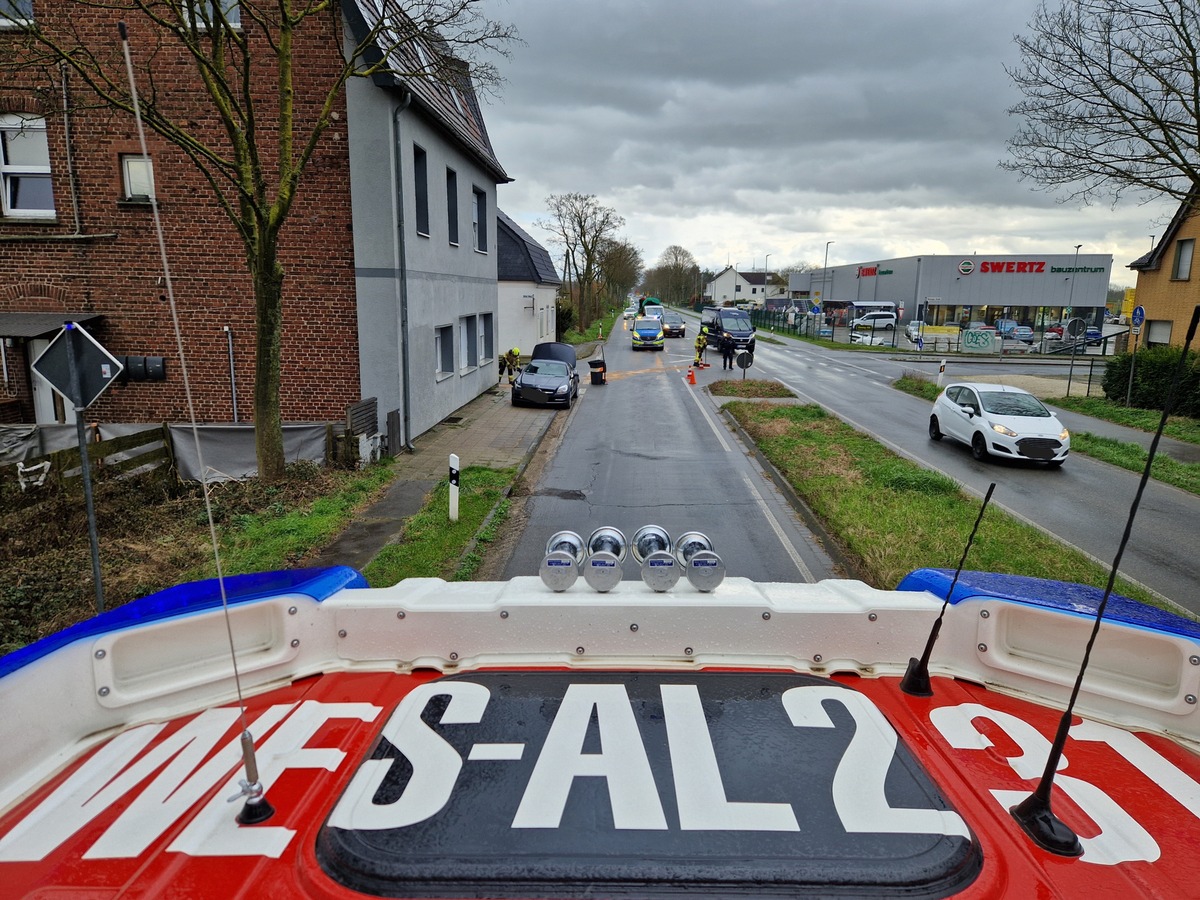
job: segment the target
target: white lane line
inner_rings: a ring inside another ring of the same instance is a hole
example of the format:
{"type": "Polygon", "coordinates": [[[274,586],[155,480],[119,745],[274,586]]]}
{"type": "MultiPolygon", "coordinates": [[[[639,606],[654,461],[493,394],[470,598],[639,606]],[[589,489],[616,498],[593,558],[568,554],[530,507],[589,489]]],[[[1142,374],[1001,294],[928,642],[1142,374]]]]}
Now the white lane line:
{"type": "Polygon", "coordinates": [[[788,540],[780,524],[767,505],[765,500],[750,477],[743,472],[743,478],[755,501],[785,550],[791,558],[806,583],[815,583],[815,578],[800,556],[798,551],[788,540]]]}
{"type": "Polygon", "coordinates": [[[732,449],[721,429],[706,408],[704,403],[698,398],[697,393],[689,390],[688,392],[720,443],[725,452],[731,452],[732,449]]]}

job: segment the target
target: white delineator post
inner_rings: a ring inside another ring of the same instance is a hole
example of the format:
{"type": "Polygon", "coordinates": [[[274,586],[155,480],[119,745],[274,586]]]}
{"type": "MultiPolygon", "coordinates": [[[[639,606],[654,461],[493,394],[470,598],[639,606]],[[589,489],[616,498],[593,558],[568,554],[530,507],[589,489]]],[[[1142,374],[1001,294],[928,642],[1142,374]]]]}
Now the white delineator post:
{"type": "Polygon", "coordinates": [[[946,359],[942,358],[939,368],[939,372],[937,382],[937,387],[940,389],[942,385],[943,376],[945,372],[946,366],[946,359]]]}
{"type": "Polygon", "coordinates": [[[449,518],[451,522],[457,522],[459,517],[459,458],[457,454],[450,454],[449,459],[449,518]]]}

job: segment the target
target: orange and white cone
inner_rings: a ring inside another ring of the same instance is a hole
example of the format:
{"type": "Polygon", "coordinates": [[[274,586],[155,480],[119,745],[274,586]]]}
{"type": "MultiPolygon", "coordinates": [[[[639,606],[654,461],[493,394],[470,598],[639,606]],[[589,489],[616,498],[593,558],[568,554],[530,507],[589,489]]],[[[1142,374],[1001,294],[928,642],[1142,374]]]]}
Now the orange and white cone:
{"type": "Polygon", "coordinates": [[[687,373],[687,380],[688,384],[693,385],[697,384],[694,369],[690,366],[687,373]]]}

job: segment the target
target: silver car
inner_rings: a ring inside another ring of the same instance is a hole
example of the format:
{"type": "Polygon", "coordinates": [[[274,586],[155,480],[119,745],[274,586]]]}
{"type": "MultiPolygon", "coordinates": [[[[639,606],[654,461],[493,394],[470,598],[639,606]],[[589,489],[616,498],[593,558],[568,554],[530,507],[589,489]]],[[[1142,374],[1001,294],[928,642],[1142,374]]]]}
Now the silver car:
{"type": "Polygon", "coordinates": [[[1018,388],[999,384],[966,382],[948,385],[936,399],[928,424],[928,433],[931,440],[937,441],[946,435],[970,446],[975,459],[982,461],[994,456],[1045,462],[1051,467],[1060,467],[1071,449],[1069,432],[1049,409],[1030,393],[1018,388]]]}

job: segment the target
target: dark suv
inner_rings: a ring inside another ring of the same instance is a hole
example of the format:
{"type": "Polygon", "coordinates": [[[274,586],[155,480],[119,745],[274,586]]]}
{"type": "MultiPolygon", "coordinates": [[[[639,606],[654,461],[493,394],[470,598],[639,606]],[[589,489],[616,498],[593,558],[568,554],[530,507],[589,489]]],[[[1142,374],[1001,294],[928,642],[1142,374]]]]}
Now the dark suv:
{"type": "Polygon", "coordinates": [[[702,310],[701,326],[707,326],[709,331],[709,343],[714,346],[721,334],[729,334],[733,339],[737,350],[746,350],[753,354],[755,347],[755,330],[748,312],[734,307],[707,307],[702,310]]]}

